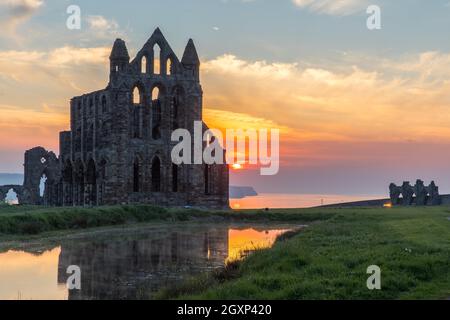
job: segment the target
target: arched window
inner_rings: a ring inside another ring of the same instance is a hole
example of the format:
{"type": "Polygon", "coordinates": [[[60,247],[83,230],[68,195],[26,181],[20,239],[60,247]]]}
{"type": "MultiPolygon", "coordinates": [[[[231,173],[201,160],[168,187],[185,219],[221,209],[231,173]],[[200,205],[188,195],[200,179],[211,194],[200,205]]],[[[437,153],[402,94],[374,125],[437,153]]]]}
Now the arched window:
{"type": "Polygon", "coordinates": [[[141,60],[141,72],[142,74],[146,74],[147,72],[147,59],[144,55],[141,60]]]}
{"type": "Polygon", "coordinates": [[[141,104],[142,100],[141,102],[141,93],[138,87],[135,87],[133,91],[133,105],[134,103],[136,105],[141,104]]]}
{"type": "Polygon", "coordinates": [[[152,173],[152,191],[155,192],[160,192],[161,190],[161,163],[159,157],[155,157],[152,162],[151,175],[152,173]]]}
{"type": "Polygon", "coordinates": [[[153,73],[156,74],[160,74],[161,72],[161,49],[159,45],[157,44],[155,44],[153,48],[153,58],[154,56],[153,65],[153,73]]]}
{"type": "Polygon", "coordinates": [[[136,85],[133,91],[133,103],[135,107],[134,109],[133,107],[132,113],[133,125],[130,132],[132,138],[142,138],[142,116],[144,100],[143,95],[143,91],[139,85],[136,85]]]}
{"type": "Polygon", "coordinates": [[[7,193],[5,199],[3,199],[5,203],[9,204],[10,205],[15,205],[19,204],[18,196],[16,192],[11,188],[7,193]]]}
{"type": "Polygon", "coordinates": [[[162,117],[162,111],[160,97],[160,91],[158,87],[154,87],[152,91],[152,111],[153,115],[152,116],[152,138],[156,140],[160,139],[161,137],[161,130],[160,132],[162,117]]]}
{"type": "Polygon", "coordinates": [[[178,171],[179,167],[175,164],[172,164],[172,191],[174,192],[178,192],[178,171]]]}
{"type": "Polygon", "coordinates": [[[160,91],[158,87],[154,87],[152,91],[152,101],[158,100],[160,97],[160,91]]]}
{"type": "Polygon", "coordinates": [[[133,192],[140,192],[140,164],[139,159],[136,158],[134,162],[133,169],[133,192]]]}
{"type": "Polygon", "coordinates": [[[171,58],[168,58],[166,62],[166,73],[167,75],[171,75],[172,73],[172,62],[171,58]]]}
{"type": "Polygon", "coordinates": [[[46,183],[48,178],[47,177],[45,173],[43,173],[40,179],[39,189],[39,193],[40,197],[44,197],[45,193],[46,183]]]}

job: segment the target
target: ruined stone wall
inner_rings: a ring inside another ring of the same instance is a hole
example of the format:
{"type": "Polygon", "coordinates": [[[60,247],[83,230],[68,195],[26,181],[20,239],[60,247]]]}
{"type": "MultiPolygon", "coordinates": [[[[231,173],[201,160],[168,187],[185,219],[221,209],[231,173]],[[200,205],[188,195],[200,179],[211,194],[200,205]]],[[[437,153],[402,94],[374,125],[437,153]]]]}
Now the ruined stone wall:
{"type": "Polygon", "coordinates": [[[24,167],[25,171],[24,178],[24,194],[21,204],[28,204],[51,205],[60,205],[60,192],[59,185],[61,170],[58,158],[56,156],[53,152],[48,151],[41,147],[37,147],[27,151],[26,150],[24,167]],[[47,179],[45,185],[45,193],[41,199],[40,188],[41,179],[44,175],[47,179]]]}

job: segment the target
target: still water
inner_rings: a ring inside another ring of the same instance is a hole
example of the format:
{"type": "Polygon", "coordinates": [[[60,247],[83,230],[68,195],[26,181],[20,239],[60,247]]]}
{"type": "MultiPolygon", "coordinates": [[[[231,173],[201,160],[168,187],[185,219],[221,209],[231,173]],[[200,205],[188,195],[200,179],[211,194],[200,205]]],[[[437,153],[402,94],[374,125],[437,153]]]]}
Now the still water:
{"type": "Polygon", "coordinates": [[[0,253],[0,300],[33,300],[49,299],[53,300],[76,299],[147,299],[162,287],[175,284],[190,276],[222,267],[227,262],[243,258],[256,249],[271,247],[278,236],[290,230],[301,228],[297,226],[220,225],[166,225],[147,227],[136,227],[124,229],[113,229],[69,236],[65,239],[53,240],[51,245],[35,243],[28,250],[11,250],[0,253]],[[81,291],[69,291],[66,287],[67,278],[66,269],[73,264],[81,268],[81,291]]]}

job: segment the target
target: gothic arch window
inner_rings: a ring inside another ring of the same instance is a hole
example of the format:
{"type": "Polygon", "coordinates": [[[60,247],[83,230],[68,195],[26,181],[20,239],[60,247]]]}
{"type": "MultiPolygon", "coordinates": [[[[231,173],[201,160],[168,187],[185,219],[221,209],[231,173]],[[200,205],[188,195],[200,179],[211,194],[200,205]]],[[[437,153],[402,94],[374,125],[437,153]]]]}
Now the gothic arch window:
{"type": "Polygon", "coordinates": [[[46,186],[48,178],[46,173],[45,172],[41,175],[40,179],[39,188],[39,194],[42,199],[45,195],[46,186]]]}
{"type": "Polygon", "coordinates": [[[152,138],[156,140],[160,139],[161,137],[161,131],[162,113],[162,109],[160,95],[160,90],[159,88],[155,86],[152,91],[152,138]]]}
{"type": "Polygon", "coordinates": [[[159,100],[160,96],[160,91],[159,87],[155,86],[152,90],[152,101],[159,100]]]}
{"type": "Polygon", "coordinates": [[[158,45],[160,44],[155,44],[153,48],[153,55],[154,59],[153,60],[153,73],[156,74],[161,74],[161,47],[158,45]]]}
{"type": "Polygon", "coordinates": [[[146,74],[147,72],[147,60],[146,56],[143,56],[141,60],[141,72],[142,74],[146,74]]]}
{"type": "Polygon", "coordinates": [[[143,112],[142,107],[144,103],[144,91],[141,85],[135,84],[133,91],[133,104],[135,108],[131,109],[132,124],[130,128],[130,134],[132,138],[142,138],[142,122],[143,112]]]}
{"type": "Polygon", "coordinates": [[[161,190],[161,162],[159,157],[155,156],[152,162],[151,173],[152,188],[152,192],[160,192],[161,190]]]}
{"type": "Polygon", "coordinates": [[[172,75],[172,59],[169,57],[166,62],[166,74],[168,75],[172,75]]]}
{"type": "Polygon", "coordinates": [[[11,205],[13,205],[20,204],[18,198],[19,198],[18,194],[15,190],[14,188],[10,188],[5,195],[5,197],[4,199],[0,199],[1,200],[0,203],[3,203],[3,201],[8,204],[11,205]]]}
{"type": "Polygon", "coordinates": [[[142,103],[142,93],[138,86],[135,86],[133,90],[133,103],[134,105],[138,105],[142,103]]]}

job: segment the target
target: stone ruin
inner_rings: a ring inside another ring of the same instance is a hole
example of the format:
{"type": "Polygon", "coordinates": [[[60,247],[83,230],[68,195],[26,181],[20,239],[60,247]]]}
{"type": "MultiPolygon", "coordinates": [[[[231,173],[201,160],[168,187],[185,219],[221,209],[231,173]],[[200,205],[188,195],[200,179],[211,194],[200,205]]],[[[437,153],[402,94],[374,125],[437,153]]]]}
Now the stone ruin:
{"type": "Polygon", "coordinates": [[[389,184],[391,204],[394,206],[410,206],[412,205],[423,206],[427,205],[436,206],[441,204],[441,197],[439,193],[439,189],[433,180],[429,186],[425,186],[424,182],[421,180],[417,180],[415,186],[411,186],[410,182],[404,182],[402,186],[398,186],[393,183],[389,184]]]}
{"type": "MultiPolygon", "coordinates": [[[[118,38],[114,43],[110,57],[110,73],[109,82],[105,89],[75,97],[70,102],[70,131],[61,132],[59,156],[40,147],[25,152],[25,178],[23,186],[0,186],[0,195],[4,199],[11,188],[17,193],[20,204],[55,206],[92,206],[141,203],[168,206],[185,206],[229,208],[229,169],[227,165],[188,164],[174,165],[171,159],[171,151],[178,142],[171,142],[171,135],[174,130],[184,127],[194,136],[194,121],[202,121],[203,91],[200,82],[200,61],[193,41],[189,40],[181,60],[176,55],[158,27],[132,61],[129,56],[125,42],[118,38]],[[40,195],[40,184],[42,176],[46,177],[44,195],[40,195]]],[[[209,128],[204,123],[203,133],[209,128]]]]}

